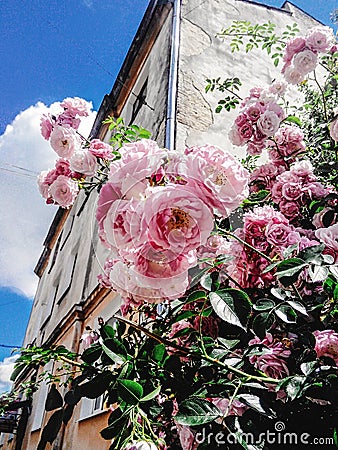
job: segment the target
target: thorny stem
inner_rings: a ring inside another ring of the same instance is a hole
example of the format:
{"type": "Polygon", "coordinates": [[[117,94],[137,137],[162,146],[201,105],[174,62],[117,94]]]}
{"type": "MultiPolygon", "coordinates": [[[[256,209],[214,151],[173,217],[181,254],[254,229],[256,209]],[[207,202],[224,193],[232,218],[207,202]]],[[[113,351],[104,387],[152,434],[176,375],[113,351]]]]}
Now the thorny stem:
{"type": "Polygon", "coordinates": [[[203,359],[221,367],[246,379],[247,380],[255,380],[261,382],[278,384],[281,380],[276,379],[265,376],[261,377],[249,374],[241,370],[226,364],[216,359],[211,357],[204,351],[202,355],[194,352],[192,352],[185,348],[175,344],[168,340],[151,332],[145,328],[130,321],[120,316],[113,315],[113,317],[138,330],[143,332],[149,337],[169,347],[173,347],[190,356],[196,359],[203,359]]]}
{"type": "Polygon", "coordinates": [[[320,84],[317,79],[316,73],[317,72],[313,71],[314,76],[314,80],[321,94],[323,105],[323,110],[326,123],[327,121],[328,123],[328,116],[327,112],[325,96],[322,88],[320,84]]]}
{"type": "Polygon", "coordinates": [[[256,248],[251,245],[234,234],[226,230],[221,229],[221,232],[226,235],[235,239],[241,243],[243,245],[249,248],[265,259],[270,263],[271,263],[275,262],[269,257],[256,248]]]}

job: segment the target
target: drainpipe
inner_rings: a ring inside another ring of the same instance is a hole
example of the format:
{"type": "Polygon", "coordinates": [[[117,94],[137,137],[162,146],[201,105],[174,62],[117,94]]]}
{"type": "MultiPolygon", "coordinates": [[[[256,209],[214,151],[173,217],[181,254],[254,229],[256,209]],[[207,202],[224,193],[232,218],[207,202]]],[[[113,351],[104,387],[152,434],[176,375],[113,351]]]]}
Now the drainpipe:
{"type": "Polygon", "coordinates": [[[169,73],[168,90],[167,107],[166,130],[165,147],[168,149],[173,150],[175,146],[176,122],[176,106],[177,96],[178,74],[179,54],[180,32],[181,0],[173,0],[172,38],[169,73]]]}

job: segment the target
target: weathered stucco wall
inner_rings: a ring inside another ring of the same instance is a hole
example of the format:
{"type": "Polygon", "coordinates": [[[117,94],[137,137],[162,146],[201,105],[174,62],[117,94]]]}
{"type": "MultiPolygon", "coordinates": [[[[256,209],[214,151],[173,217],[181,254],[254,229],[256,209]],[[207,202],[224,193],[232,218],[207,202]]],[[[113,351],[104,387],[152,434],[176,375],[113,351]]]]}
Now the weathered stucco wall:
{"type": "Polygon", "coordinates": [[[279,70],[274,67],[273,62],[267,54],[259,50],[253,51],[246,55],[244,51],[232,53],[229,45],[230,39],[224,41],[216,36],[222,29],[231,25],[234,20],[247,20],[255,24],[270,21],[276,25],[276,33],[288,24],[297,23],[300,29],[304,30],[318,23],[291,5],[284,11],[247,1],[239,0],[182,0],[182,7],[178,96],[177,103],[177,143],[176,147],[181,149],[187,146],[209,144],[217,145],[238,154],[239,150],[231,145],[227,135],[231,125],[237,113],[223,111],[218,114],[214,112],[218,101],[223,95],[218,91],[205,94],[206,78],[219,78],[223,80],[228,77],[238,76],[243,84],[242,93],[246,95],[249,89],[257,85],[265,86],[277,77],[281,78],[279,70]]]}

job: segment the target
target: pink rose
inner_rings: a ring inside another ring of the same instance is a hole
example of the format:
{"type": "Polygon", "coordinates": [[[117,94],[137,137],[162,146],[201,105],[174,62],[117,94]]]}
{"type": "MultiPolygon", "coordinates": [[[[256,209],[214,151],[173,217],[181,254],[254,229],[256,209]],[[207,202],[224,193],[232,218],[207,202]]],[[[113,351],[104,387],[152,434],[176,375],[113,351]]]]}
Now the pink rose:
{"type": "Polygon", "coordinates": [[[98,158],[109,160],[114,158],[114,156],[112,153],[112,149],[111,145],[105,143],[98,139],[93,139],[90,143],[89,152],[90,152],[95,156],[98,158]]]}
{"type": "MultiPolygon", "coordinates": [[[[118,252],[120,251],[124,254],[133,251],[138,251],[140,246],[145,242],[145,230],[141,230],[141,219],[143,212],[143,205],[133,200],[127,200],[119,199],[111,203],[108,211],[103,219],[103,234],[105,243],[118,252]]],[[[114,198],[116,193],[114,190],[112,193],[114,198]]]]}
{"type": "Polygon", "coordinates": [[[318,26],[318,27],[313,28],[307,33],[306,38],[306,46],[314,52],[326,52],[330,47],[334,41],[334,37],[333,32],[331,28],[327,27],[318,26]]]}
{"type": "Polygon", "coordinates": [[[86,149],[81,149],[76,151],[75,151],[70,159],[70,166],[71,170],[83,174],[87,176],[92,176],[96,174],[97,168],[97,161],[95,156],[86,149]]]}
{"type": "Polygon", "coordinates": [[[274,246],[278,248],[284,248],[296,243],[300,240],[300,234],[294,231],[287,225],[283,223],[269,223],[266,228],[265,233],[268,242],[274,246]]]}
{"type": "Polygon", "coordinates": [[[53,125],[52,121],[50,117],[44,114],[41,119],[40,123],[41,133],[43,137],[47,140],[49,140],[51,133],[53,129],[53,125]]]}
{"type": "Polygon", "coordinates": [[[289,219],[292,220],[298,217],[300,213],[299,205],[296,202],[292,201],[281,200],[279,204],[279,208],[282,213],[289,219]]]}
{"type": "Polygon", "coordinates": [[[274,81],[270,87],[269,86],[269,91],[274,94],[278,96],[282,96],[286,93],[287,85],[287,84],[281,81],[274,81]]]}
{"type": "Polygon", "coordinates": [[[144,196],[146,190],[149,185],[149,178],[158,171],[159,167],[163,164],[167,156],[166,152],[160,149],[154,141],[144,139],[130,144],[125,145],[120,149],[121,159],[117,161],[113,161],[110,166],[109,181],[115,184],[121,191],[122,195],[127,199],[139,199],[144,196]]]}
{"type": "Polygon", "coordinates": [[[284,59],[287,61],[291,61],[293,57],[296,53],[298,53],[304,49],[306,44],[306,40],[302,37],[297,37],[293,38],[287,43],[285,57],[284,59]]]}
{"type": "Polygon", "coordinates": [[[316,330],[313,333],[316,339],[315,348],[316,353],[318,358],[324,356],[332,358],[338,366],[338,333],[331,329],[327,330],[320,331],[316,330]]]}
{"type": "Polygon", "coordinates": [[[70,165],[69,161],[65,159],[58,159],[56,163],[55,168],[57,176],[62,175],[68,176],[69,177],[71,176],[71,172],[70,165]]]}
{"type": "Polygon", "coordinates": [[[46,179],[47,176],[49,172],[47,171],[43,171],[38,175],[37,180],[37,182],[39,191],[43,198],[48,199],[50,196],[50,184],[46,179]]]}
{"type": "Polygon", "coordinates": [[[148,238],[155,248],[157,246],[163,249],[170,249],[176,253],[187,252],[205,244],[213,228],[213,217],[209,209],[192,190],[190,190],[185,186],[169,185],[164,187],[159,187],[154,190],[151,196],[147,197],[145,201],[143,219],[144,226],[148,229],[148,238]]]}
{"type": "Polygon", "coordinates": [[[96,212],[96,219],[98,223],[99,227],[99,235],[101,240],[103,244],[109,247],[109,245],[106,240],[104,229],[104,221],[111,206],[113,202],[121,197],[121,193],[113,184],[108,182],[102,186],[99,197],[96,212]]]}
{"type": "Polygon", "coordinates": [[[147,441],[141,440],[143,441],[135,441],[129,444],[125,447],[123,447],[123,450],[158,450],[158,448],[153,442],[147,441]]]}
{"type": "Polygon", "coordinates": [[[304,78],[304,74],[297,69],[293,66],[289,66],[285,69],[284,73],[285,81],[286,79],[287,83],[294,85],[299,84],[304,78]]]}
{"type": "Polygon", "coordinates": [[[228,134],[229,139],[232,144],[237,146],[241,146],[245,144],[245,140],[241,134],[240,133],[238,126],[235,124],[230,128],[230,130],[228,134]]]}
{"type": "Polygon", "coordinates": [[[267,333],[265,338],[261,340],[257,337],[249,341],[249,345],[259,344],[260,345],[264,345],[269,348],[269,352],[265,352],[260,355],[256,355],[249,357],[250,363],[254,365],[257,369],[263,372],[269,377],[277,379],[281,379],[289,375],[289,370],[287,364],[286,359],[290,356],[291,352],[280,340],[274,339],[270,333],[267,333]]]}
{"type": "MultiPolygon", "coordinates": [[[[221,398],[217,397],[218,398],[211,398],[209,399],[213,405],[214,405],[220,410],[222,418],[227,417],[232,415],[235,416],[242,416],[249,408],[249,407],[238,400],[234,400],[230,403],[229,399],[225,398],[221,398]]],[[[216,419],[217,424],[222,422],[222,420],[220,419],[216,419]]]]}
{"type": "Polygon", "coordinates": [[[50,185],[50,192],[53,199],[57,204],[64,208],[69,208],[73,204],[75,200],[79,190],[77,182],[73,181],[68,176],[61,175],[50,185]]]}
{"type": "Polygon", "coordinates": [[[189,154],[180,166],[180,173],[187,182],[187,187],[192,189],[196,196],[206,204],[214,208],[215,213],[227,216],[235,209],[237,208],[248,193],[248,186],[249,174],[235,158],[229,153],[217,147],[205,145],[197,148],[193,154],[189,154]]]}
{"type": "Polygon", "coordinates": [[[315,231],[315,235],[317,239],[321,241],[321,243],[324,243],[327,248],[333,251],[336,257],[336,261],[338,258],[338,224],[333,224],[335,225],[332,225],[327,228],[320,228],[315,231]]]}
{"type": "Polygon", "coordinates": [[[175,422],[179,437],[182,450],[196,450],[198,447],[198,443],[197,443],[195,438],[195,434],[190,428],[190,427],[183,425],[178,424],[180,423],[175,422]]]}
{"type": "Polygon", "coordinates": [[[288,183],[283,184],[282,189],[282,195],[286,200],[290,201],[294,201],[300,198],[303,193],[301,183],[290,182],[288,183]]]}
{"type": "Polygon", "coordinates": [[[86,327],[86,330],[82,335],[80,339],[80,341],[82,345],[82,350],[84,350],[86,349],[95,342],[99,340],[99,336],[98,333],[92,330],[88,327],[86,327]]]}
{"type": "Polygon", "coordinates": [[[81,121],[79,118],[73,117],[75,116],[69,113],[70,112],[65,111],[65,112],[59,115],[56,120],[57,124],[61,126],[67,126],[72,128],[76,130],[79,128],[81,121]]]}
{"type": "Polygon", "coordinates": [[[337,142],[338,142],[338,119],[335,119],[330,125],[330,135],[333,140],[337,142]]]}
{"type": "Polygon", "coordinates": [[[50,143],[55,152],[61,157],[69,159],[77,149],[80,149],[81,144],[80,139],[73,128],[69,127],[65,127],[58,125],[56,125],[53,130],[50,137],[50,143]]]}
{"type": "Polygon", "coordinates": [[[313,51],[309,50],[303,50],[303,51],[295,55],[293,59],[293,63],[295,70],[304,75],[305,75],[312,71],[316,68],[318,60],[317,56],[313,51]]]}
{"type": "Polygon", "coordinates": [[[266,136],[272,136],[276,133],[278,129],[280,124],[280,120],[278,116],[275,112],[268,110],[261,115],[257,122],[257,126],[259,130],[260,131],[266,136]]]}
{"type": "Polygon", "coordinates": [[[82,116],[88,116],[91,107],[90,103],[78,97],[73,97],[75,98],[67,98],[63,100],[60,105],[62,107],[70,114],[82,116]]]}

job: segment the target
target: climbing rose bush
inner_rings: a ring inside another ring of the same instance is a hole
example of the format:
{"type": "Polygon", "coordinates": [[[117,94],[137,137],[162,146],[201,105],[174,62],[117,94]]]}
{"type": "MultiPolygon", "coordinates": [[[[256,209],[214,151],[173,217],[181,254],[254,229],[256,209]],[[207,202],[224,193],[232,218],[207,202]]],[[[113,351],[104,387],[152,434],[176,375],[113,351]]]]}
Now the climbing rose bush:
{"type": "Polygon", "coordinates": [[[82,336],[80,354],[69,352],[64,348],[24,348],[17,363],[14,379],[28,367],[33,369],[50,359],[57,360],[70,375],[64,400],[54,384],[47,398],[48,410],[56,409],[41,435],[39,449],[47,447],[82,397],[97,398],[103,394],[109,411],[108,425],[100,433],[113,450],[197,449],[272,448],[267,433],[281,424],[288,434],[335,439],[338,408],[338,198],[337,96],[336,87],[338,54],[332,31],[325,27],[316,27],[303,36],[296,36],[296,26],[291,26],[278,38],[272,24],[254,26],[247,22],[237,22],[220,35],[232,38],[231,49],[238,50],[248,35],[248,52],[254,43],[270,51],[276,67],[282,58],[285,81],[277,81],[266,87],[252,86],[247,95],[240,96],[240,79],[211,80],[207,89],[230,93],[215,110],[240,108],[228,134],[232,145],[227,149],[206,145],[171,151],[160,147],[143,129],[125,127],[121,119],[106,121],[113,132],[112,146],[97,139],[87,140],[77,134],[80,119],[86,114],[86,104],[79,99],[66,99],[61,104],[63,111],[56,117],[43,116],[41,123],[42,135],[49,141],[59,157],[54,169],[41,173],[38,179],[39,190],[46,201],[68,209],[74,202],[79,189],[100,190],[95,213],[100,241],[108,256],[99,280],[103,289],[115,291],[122,301],[113,326],[99,320],[97,332],[87,327],[82,336]],[[290,105],[286,98],[289,85],[299,84],[306,104],[299,114],[289,115],[290,105]],[[328,72],[322,76],[322,86],[312,85],[313,73],[320,66],[328,72]],[[232,146],[244,147],[248,155],[241,161],[234,157],[232,146]],[[80,374],[74,377],[70,361],[80,374]]]}

